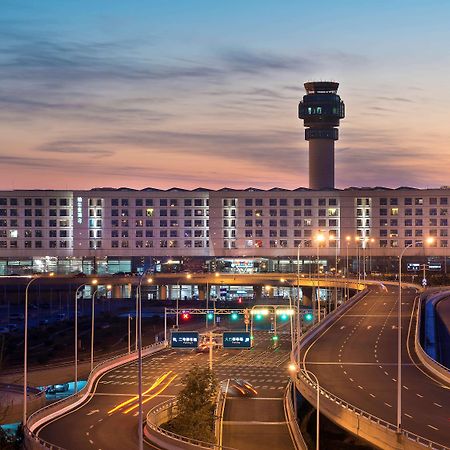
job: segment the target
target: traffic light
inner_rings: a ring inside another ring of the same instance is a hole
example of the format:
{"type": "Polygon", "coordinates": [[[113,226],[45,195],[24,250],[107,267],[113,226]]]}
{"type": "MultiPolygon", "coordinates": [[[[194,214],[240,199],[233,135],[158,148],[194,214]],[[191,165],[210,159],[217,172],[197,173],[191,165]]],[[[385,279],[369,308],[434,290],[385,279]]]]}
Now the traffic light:
{"type": "Polygon", "coordinates": [[[278,336],[277,335],[273,335],[272,338],[273,341],[278,341],[278,336]]]}
{"type": "Polygon", "coordinates": [[[233,320],[237,320],[238,318],[238,313],[234,312],[231,314],[231,319],[233,320]]]}
{"type": "Polygon", "coordinates": [[[280,318],[282,319],[280,320],[287,320],[288,317],[287,314],[281,314],[280,318]]]}
{"type": "Polygon", "coordinates": [[[242,297],[238,297],[238,303],[241,304],[242,302],[242,297]]]}
{"type": "Polygon", "coordinates": [[[255,319],[257,320],[261,320],[262,319],[262,315],[260,314],[256,314],[255,319]]]}
{"type": "Polygon", "coordinates": [[[182,313],[182,319],[185,320],[189,320],[190,318],[190,314],[186,312],[182,313]]]}
{"type": "Polygon", "coordinates": [[[214,318],[214,314],[211,312],[210,311],[207,315],[207,319],[209,320],[213,320],[214,318]]]}
{"type": "Polygon", "coordinates": [[[306,313],[304,316],[305,321],[309,322],[313,320],[313,314],[311,313],[306,313]]]}

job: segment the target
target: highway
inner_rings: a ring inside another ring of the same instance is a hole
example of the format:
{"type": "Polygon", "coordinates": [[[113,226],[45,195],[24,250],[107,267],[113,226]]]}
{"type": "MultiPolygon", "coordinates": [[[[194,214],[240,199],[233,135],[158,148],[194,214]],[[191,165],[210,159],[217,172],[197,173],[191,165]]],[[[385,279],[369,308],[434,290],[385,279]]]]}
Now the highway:
{"type": "MultiPolygon", "coordinates": [[[[388,286],[387,293],[378,287],[372,286],[368,295],[354,305],[303,349],[301,355],[302,368],[312,371],[318,378],[320,384],[323,388],[351,404],[391,423],[396,424],[397,372],[397,323],[398,287],[388,286]]],[[[402,386],[403,408],[402,424],[404,429],[443,445],[450,446],[449,418],[450,414],[450,387],[435,379],[421,364],[414,350],[414,336],[416,321],[417,294],[414,289],[404,287],[402,298],[402,386]]]]}
{"type": "MultiPolygon", "coordinates": [[[[46,425],[39,430],[39,436],[47,441],[69,450],[94,449],[108,450],[137,448],[137,361],[106,372],[98,381],[92,396],[78,409],[46,425]]],[[[274,402],[282,408],[281,396],[288,380],[287,367],[290,348],[287,335],[282,335],[280,349],[272,349],[269,334],[265,331],[255,331],[255,346],[250,350],[215,350],[213,360],[215,372],[220,381],[230,378],[241,378],[251,383],[258,391],[258,398],[275,398],[274,402]]],[[[144,359],[144,415],[153,406],[175,395],[182,388],[181,379],[193,364],[208,365],[208,355],[187,350],[177,350],[167,349],[144,359]]],[[[271,402],[246,398],[234,398],[230,395],[227,401],[225,413],[227,421],[240,422],[248,406],[253,404],[264,405],[263,411],[273,408],[271,402]],[[234,402],[242,402],[243,411],[235,411],[234,402]]],[[[234,449],[248,449],[247,440],[259,435],[261,427],[254,426],[245,436],[229,432],[229,424],[224,423],[224,441],[233,443],[234,449]]],[[[285,435],[276,439],[290,442],[287,426],[275,426],[277,433],[285,435]]],[[[250,413],[243,420],[254,420],[255,415],[261,412],[261,408],[255,409],[249,408],[250,413]]],[[[267,441],[265,446],[257,448],[274,448],[267,441]]],[[[285,418],[276,416],[276,422],[283,422],[285,418]]],[[[263,417],[271,413],[267,411],[263,417]]],[[[147,444],[147,448],[155,447],[147,444]]],[[[283,448],[293,448],[291,445],[283,448]]]]}

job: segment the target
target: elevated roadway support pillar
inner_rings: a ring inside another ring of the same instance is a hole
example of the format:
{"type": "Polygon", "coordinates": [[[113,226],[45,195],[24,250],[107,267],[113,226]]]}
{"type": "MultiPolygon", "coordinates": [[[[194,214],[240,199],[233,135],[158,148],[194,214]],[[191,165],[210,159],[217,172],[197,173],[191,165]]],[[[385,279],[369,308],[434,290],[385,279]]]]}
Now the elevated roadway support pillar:
{"type": "Polygon", "coordinates": [[[262,298],[263,286],[261,285],[254,285],[253,288],[254,296],[255,300],[259,300],[262,298]]]}
{"type": "Polygon", "coordinates": [[[159,287],[158,285],[159,296],[158,296],[160,300],[167,300],[167,286],[165,285],[160,285],[159,287]]]}
{"type": "Polygon", "coordinates": [[[198,285],[198,299],[204,301],[206,298],[206,285],[204,284],[200,284],[202,285],[198,285]]]}
{"type": "Polygon", "coordinates": [[[303,293],[302,301],[302,305],[305,306],[311,306],[312,304],[312,291],[313,291],[312,287],[302,287],[302,295],[303,293]]]}
{"type": "Polygon", "coordinates": [[[121,285],[114,285],[112,289],[112,298],[115,299],[121,299],[122,297],[122,290],[121,285]]]}

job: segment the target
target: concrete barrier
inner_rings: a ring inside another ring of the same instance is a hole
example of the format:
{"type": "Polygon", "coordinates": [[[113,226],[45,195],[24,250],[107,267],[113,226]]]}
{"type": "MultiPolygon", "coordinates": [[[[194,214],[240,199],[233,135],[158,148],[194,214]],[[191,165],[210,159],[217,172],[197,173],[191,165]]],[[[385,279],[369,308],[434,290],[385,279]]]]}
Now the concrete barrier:
{"type": "Polygon", "coordinates": [[[450,370],[431,357],[424,349],[420,340],[423,321],[422,312],[423,308],[422,307],[424,301],[432,302],[432,308],[434,308],[434,304],[440,300],[450,295],[450,292],[441,292],[431,295],[433,296],[421,295],[418,304],[417,317],[414,343],[416,352],[423,365],[441,381],[446,384],[450,384],[450,370]]]}
{"type": "Polygon", "coordinates": [[[298,423],[292,399],[293,395],[296,395],[296,390],[293,389],[293,384],[290,380],[288,384],[285,391],[283,400],[283,404],[285,416],[291,438],[296,450],[308,450],[308,447],[301,433],[298,423]]]}
{"type": "MultiPolygon", "coordinates": [[[[188,438],[161,428],[162,424],[177,416],[178,411],[176,399],[170,399],[156,406],[149,411],[144,429],[144,435],[149,442],[165,450],[196,450],[200,449],[219,450],[237,450],[228,447],[224,447],[219,443],[209,443],[194,439],[188,438]]],[[[215,425],[216,431],[215,435],[217,436],[217,427],[221,425],[222,417],[219,415],[221,410],[223,415],[224,398],[219,392],[216,402],[215,414],[216,416],[215,425]]]]}
{"type": "MultiPolygon", "coordinates": [[[[42,439],[38,435],[39,429],[49,421],[53,419],[69,412],[85,402],[89,397],[92,390],[101,375],[121,365],[128,363],[137,359],[137,352],[118,356],[102,362],[95,367],[89,377],[86,386],[78,393],[47,406],[32,414],[28,419],[24,430],[25,438],[25,448],[30,449],[45,449],[64,450],[60,447],[56,446],[42,439]]],[[[167,342],[162,342],[142,348],[142,356],[144,357],[157,352],[167,347],[167,342]]]]}

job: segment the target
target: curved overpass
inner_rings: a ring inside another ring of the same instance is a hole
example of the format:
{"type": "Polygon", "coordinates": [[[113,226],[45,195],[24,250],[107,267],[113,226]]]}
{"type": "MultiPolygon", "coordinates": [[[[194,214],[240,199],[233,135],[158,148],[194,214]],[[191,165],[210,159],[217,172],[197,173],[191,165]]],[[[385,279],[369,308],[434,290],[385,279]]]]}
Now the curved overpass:
{"type": "MultiPolygon", "coordinates": [[[[359,301],[351,302],[342,313],[329,318],[329,326],[316,331],[313,337],[303,341],[300,356],[300,371],[310,371],[317,377],[321,388],[321,411],[332,420],[384,448],[416,448],[407,437],[409,432],[435,443],[434,448],[446,448],[450,446],[449,418],[450,414],[450,385],[441,381],[428,371],[421,363],[415,351],[414,342],[416,327],[418,299],[416,288],[404,287],[402,298],[402,402],[403,408],[402,421],[403,435],[395,435],[395,428],[397,408],[397,325],[398,286],[386,283],[387,289],[369,285],[367,294],[359,301]],[[382,427],[364,430],[360,420],[366,414],[385,422],[382,427]],[[357,410],[357,422],[353,423],[343,412],[348,409],[346,404],[357,410]],[[327,405],[332,400],[338,407],[333,414],[327,414],[327,405]],[[383,433],[392,435],[390,439],[384,439],[383,433]],[[382,431],[386,426],[392,430],[387,433],[382,431]],[[345,403],[340,403],[338,399],[342,399],[345,403]]],[[[301,375],[296,384],[304,394],[315,384],[301,375]]],[[[314,394],[308,398],[315,404],[314,394]]]]}

